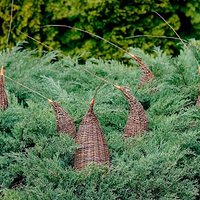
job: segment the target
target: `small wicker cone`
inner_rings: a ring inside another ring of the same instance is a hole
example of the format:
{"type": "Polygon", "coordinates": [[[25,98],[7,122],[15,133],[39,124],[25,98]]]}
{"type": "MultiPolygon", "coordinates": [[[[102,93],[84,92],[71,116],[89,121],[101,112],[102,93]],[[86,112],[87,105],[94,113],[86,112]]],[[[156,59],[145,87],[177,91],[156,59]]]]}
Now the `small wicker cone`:
{"type": "MultiPolygon", "coordinates": [[[[196,105],[197,107],[200,107],[200,91],[199,91],[198,98],[197,98],[196,105]]],[[[200,89],[199,89],[200,90],[200,89]]]]}
{"type": "Polygon", "coordinates": [[[149,69],[145,63],[143,63],[143,61],[138,56],[132,55],[132,57],[139,65],[141,70],[141,74],[140,81],[138,87],[139,88],[140,88],[146,83],[154,79],[154,76],[150,69],[149,69]]]}
{"type": "MultiPolygon", "coordinates": [[[[199,107],[200,107],[200,86],[199,86],[198,99],[197,97],[196,106],[199,107]]],[[[198,73],[200,76],[200,65],[198,68],[198,73]]]]}
{"type": "Polygon", "coordinates": [[[104,136],[102,132],[102,130],[99,124],[98,120],[93,111],[94,102],[94,98],[90,104],[89,110],[87,112],[80,125],[79,130],[76,136],[76,142],[79,146],[75,153],[74,164],[74,168],[78,170],[82,169],[88,165],[89,164],[94,163],[98,165],[107,164],[111,163],[110,162],[110,158],[109,149],[104,136]]]}
{"type": "Polygon", "coordinates": [[[114,86],[118,89],[123,93],[127,100],[129,104],[129,114],[128,118],[124,131],[124,135],[125,137],[129,137],[137,135],[142,133],[148,130],[148,120],[143,107],[139,101],[132,95],[130,89],[126,87],[116,86],[114,86]]]}
{"type": "Polygon", "coordinates": [[[0,74],[0,109],[2,110],[6,110],[8,106],[8,101],[7,96],[5,91],[4,82],[4,67],[2,66],[0,74]]]}
{"type": "Polygon", "coordinates": [[[76,131],[76,129],[73,121],[69,114],[66,112],[64,110],[59,104],[59,103],[53,101],[49,99],[48,102],[49,100],[49,102],[52,106],[55,112],[56,117],[57,131],[60,132],[69,134],[73,137],[75,137],[76,131]]]}

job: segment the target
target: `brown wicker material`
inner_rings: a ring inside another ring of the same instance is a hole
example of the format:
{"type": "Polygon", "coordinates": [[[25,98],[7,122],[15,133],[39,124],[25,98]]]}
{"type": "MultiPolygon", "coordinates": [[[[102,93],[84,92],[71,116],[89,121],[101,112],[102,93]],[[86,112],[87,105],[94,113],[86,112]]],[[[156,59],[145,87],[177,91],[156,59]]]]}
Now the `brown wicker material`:
{"type": "MultiPolygon", "coordinates": [[[[197,98],[196,105],[197,107],[200,107],[200,91],[199,91],[198,98],[197,98]]],[[[199,89],[200,90],[200,89],[199,89]]]]}
{"type": "Polygon", "coordinates": [[[76,150],[74,162],[74,168],[78,170],[83,168],[87,166],[89,164],[94,163],[98,165],[107,164],[109,164],[110,160],[109,150],[105,138],[103,134],[100,126],[98,120],[93,111],[94,99],[91,102],[89,109],[87,112],[80,125],[79,130],[76,136],[76,142],[79,146],[77,150],[76,150]]]}
{"type": "Polygon", "coordinates": [[[129,137],[137,135],[142,133],[148,130],[148,120],[143,107],[139,101],[132,95],[130,89],[126,87],[116,86],[116,88],[120,90],[123,93],[127,100],[129,104],[129,114],[128,118],[124,131],[124,135],[125,137],[129,137]]]}
{"type": "Polygon", "coordinates": [[[60,103],[55,102],[51,100],[49,100],[49,102],[52,106],[55,112],[56,117],[57,131],[60,132],[69,134],[73,137],[75,137],[76,131],[76,129],[73,121],[69,114],[66,112],[64,110],[59,104],[60,103]]]}
{"type": "Polygon", "coordinates": [[[2,110],[6,110],[8,106],[8,101],[7,96],[5,91],[4,82],[4,69],[2,65],[0,76],[0,109],[2,110]]]}
{"type": "MultiPolygon", "coordinates": [[[[198,97],[196,102],[196,106],[200,107],[200,85],[199,88],[198,97]]],[[[200,65],[198,68],[198,75],[200,75],[200,65]]]]}
{"type": "Polygon", "coordinates": [[[141,70],[141,74],[140,81],[138,87],[139,88],[140,88],[146,83],[154,79],[154,76],[150,69],[149,69],[145,63],[143,63],[143,61],[137,56],[133,55],[132,57],[139,65],[141,70]]]}

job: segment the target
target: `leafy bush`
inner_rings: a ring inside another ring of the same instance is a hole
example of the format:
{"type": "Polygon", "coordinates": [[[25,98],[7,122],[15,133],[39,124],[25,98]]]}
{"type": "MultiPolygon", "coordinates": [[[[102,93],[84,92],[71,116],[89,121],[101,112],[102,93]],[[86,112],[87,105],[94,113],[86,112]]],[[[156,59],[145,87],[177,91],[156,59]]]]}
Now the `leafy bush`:
{"type": "Polygon", "coordinates": [[[70,113],[78,127],[83,116],[88,108],[89,103],[94,94],[95,88],[102,82],[82,69],[86,69],[117,84],[130,86],[136,96],[145,107],[149,120],[149,131],[141,136],[124,140],[122,134],[126,122],[128,105],[122,94],[110,85],[104,84],[98,91],[95,108],[95,112],[101,124],[110,149],[112,166],[108,167],[91,165],[81,171],[73,171],[73,157],[76,147],[74,140],[66,135],[56,133],[55,117],[52,109],[46,100],[6,78],[6,87],[9,98],[9,108],[0,114],[0,195],[2,200],[19,199],[47,199],[82,199],[86,200],[93,199],[119,199],[123,200],[132,199],[199,199],[200,161],[200,136],[199,132],[200,126],[200,115],[199,110],[195,105],[198,92],[198,85],[197,64],[200,60],[200,54],[193,44],[192,48],[183,48],[178,56],[174,58],[168,56],[158,48],[155,49],[155,57],[150,56],[139,49],[131,48],[131,51],[141,56],[155,74],[156,79],[139,90],[137,88],[140,72],[133,61],[132,66],[127,66],[122,63],[113,60],[105,61],[93,58],[87,60],[85,64],[80,64],[78,58],[66,57],[58,60],[56,52],[46,53],[40,58],[36,57],[37,52],[24,50],[16,47],[10,52],[4,51],[0,53],[0,63],[5,65],[6,75],[20,82],[53,100],[59,101],[66,111],[70,113]],[[20,97],[26,104],[25,108],[19,101],[20,97]]]}
{"type": "MultiPolygon", "coordinates": [[[[156,46],[160,46],[170,53],[177,53],[179,40],[172,40],[157,38],[146,37],[132,38],[128,39],[128,37],[144,34],[145,35],[164,36],[176,36],[170,28],[159,16],[154,13],[155,10],[164,17],[183,38],[193,38],[200,39],[199,11],[200,3],[194,0],[190,1],[175,1],[167,0],[160,2],[154,1],[130,0],[126,1],[110,0],[89,0],[83,1],[79,0],[63,1],[44,0],[31,1],[21,0],[19,1],[14,1],[14,5],[12,31],[10,36],[9,45],[12,46],[16,44],[16,41],[21,41],[28,40],[28,47],[43,49],[41,45],[37,45],[27,38],[27,34],[42,42],[56,49],[78,55],[84,55],[85,58],[91,57],[118,58],[122,56],[122,52],[99,40],[81,32],[69,30],[65,28],[51,27],[41,27],[50,24],[61,24],[73,26],[87,30],[117,44],[125,49],[131,46],[141,48],[145,50],[149,50],[156,46]]],[[[10,19],[11,1],[1,0],[0,7],[0,22],[1,26],[0,37],[0,49],[7,47],[7,38],[9,29],[10,19]]]]}

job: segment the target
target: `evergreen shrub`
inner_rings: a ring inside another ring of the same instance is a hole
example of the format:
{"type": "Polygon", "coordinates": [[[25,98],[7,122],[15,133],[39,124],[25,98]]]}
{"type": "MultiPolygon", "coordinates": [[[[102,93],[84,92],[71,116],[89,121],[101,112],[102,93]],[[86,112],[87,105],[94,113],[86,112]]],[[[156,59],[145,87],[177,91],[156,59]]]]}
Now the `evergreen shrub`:
{"type": "Polygon", "coordinates": [[[123,139],[123,131],[128,115],[128,105],[122,94],[110,85],[104,84],[98,92],[94,109],[105,135],[111,154],[111,167],[91,165],[80,171],[74,171],[73,166],[74,151],[77,147],[73,139],[67,135],[57,133],[54,112],[46,100],[11,81],[5,78],[6,88],[9,100],[9,108],[0,114],[0,198],[4,200],[19,199],[40,200],[59,199],[87,200],[96,199],[100,200],[155,199],[175,199],[192,200],[199,199],[200,161],[200,113],[195,104],[198,93],[199,78],[197,72],[197,64],[200,60],[200,54],[193,44],[192,48],[183,48],[178,56],[173,58],[167,55],[157,47],[155,51],[155,56],[153,57],[139,49],[131,48],[132,52],[138,52],[155,75],[155,79],[141,89],[137,89],[140,73],[134,62],[129,66],[114,60],[105,61],[93,58],[87,60],[84,64],[79,63],[78,57],[67,57],[56,61],[57,56],[56,52],[46,53],[40,58],[36,57],[37,52],[24,50],[16,47],[11,51],[1,51],[0,56],[0,64],[5,66],[5,74],[10,77],[41,93],[51,99],[59,102],[65,110],[69,112],[78,127],[88,108],[89,103],[94,94],[95,89],[101,81],[82,70],[83,67],[119,85],[128,85],[141,103],[146,106],[146,111],[149,121],[149,130],[141,136],[127,139],[123,139]],[[19,100],[22,96],[26,106],[21,105],[19,100]]]}

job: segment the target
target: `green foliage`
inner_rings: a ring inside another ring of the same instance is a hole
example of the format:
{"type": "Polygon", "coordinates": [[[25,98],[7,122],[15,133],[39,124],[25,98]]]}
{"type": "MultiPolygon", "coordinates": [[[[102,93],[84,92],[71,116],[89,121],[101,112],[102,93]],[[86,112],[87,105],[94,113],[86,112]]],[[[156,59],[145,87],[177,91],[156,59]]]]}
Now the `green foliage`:
{"type": "MultiPolygon", "coordinates": [[[[178,40],[172,40],[157,38],[145,37],[133,38],[127,39],[131,36],[142,35],[167,36],[176,36],[170,28],[161,18],[154,13],[154,10],[161,14],[174,29],[185,39],[190,38],[200,39],[199,11],[200,3],[194,0],[190,1],[175,1],[165,0],[161,2],[154,1],[130,0],[126,1],[110,0],[84,0],[72,0],[70,1],[62,0],[57,1],[51,0],[42,1],[44,0],[31,1],[21,0],[19,1],[14,1],[14,7],[12,25],[12,31],[9,40],[9,47],[16,45],[16,42],[27,40],[29,42],[26,46],[34,48],[36,47],[41,50],[45,47],[27,38],[27,34],[36,39],[50,46],[55,49],[59,49],[72,55],[84,55],[84,58],[93,57],[97,58],[102,57],[110,59],[113,58],[119,58],[123,55],[119,50],[102,41],[87,34],[65,28],[57,27],[42,27],[49,24],[57,24],[68,25],[80,28],[89,31],[117,44],[125,49],[131,46],[137,47],[149,51],[155,46],[160,46],[170,53],[177,53],[178,40]]],[[[0,30],[0,49],[7,47],[7,40],[10,22],[10,18],[11,2],[6,0],[1,0],[0,5],[0,24],[2,28],[0,30]]]]}
{"type": "Polygon", "coordinates": [[[5,78],[10,107],[4,112],[0,112],[0,195],[3,200],[17,199],[40,200],[58,199],[87,200],[96,199],[100,200],[157,199],[192,199],[199,199],[200,161],[200,111],[195,105],[198,92],[198,82],[197,67],[200,60],[200,54],[197,46],[189,44],[190,48],[184,47],[176,58],[168,56],[158,48],[154,48],[154,57],[146,54],[140,49],[131,48],[130,51],[140,56],[151,69],[155,75],[155,80],[139,90],[137,88],[140,72],[135,63],[130,59],[131,67],[114,60],[105,61],[93,58],[87,60],[85,64],[79,63],[79,58],[66,57],[59,60],[57,52],[45,53],[38,59],[36,51],[22,50],[19,46],[10,51],[4,51],[0,53],[0,64],[5,66],[6,75],[20,82],[53,100],[59,101],[64,108],[74,119],[77,128],[88,107],[95,90],[101,81],[82,70],[84,68],[119,85],[128,85],[145,108],[149,119],[149,131],[142,136],[125,140],[122,136],[128,113],[128,105],[122,94],[110,85],[104,84],[98,92],[94,109],[99,120],[108,143],[111,155],[111,167],[91,165],[81,171],[73,171],[73,157],[76,147],[74,140],[68,136],[56,132],[55,116],[51,107],[46,100],[11,81],[5,78]],[[22,99],[26,106],[22,103],[22,99]]]}

